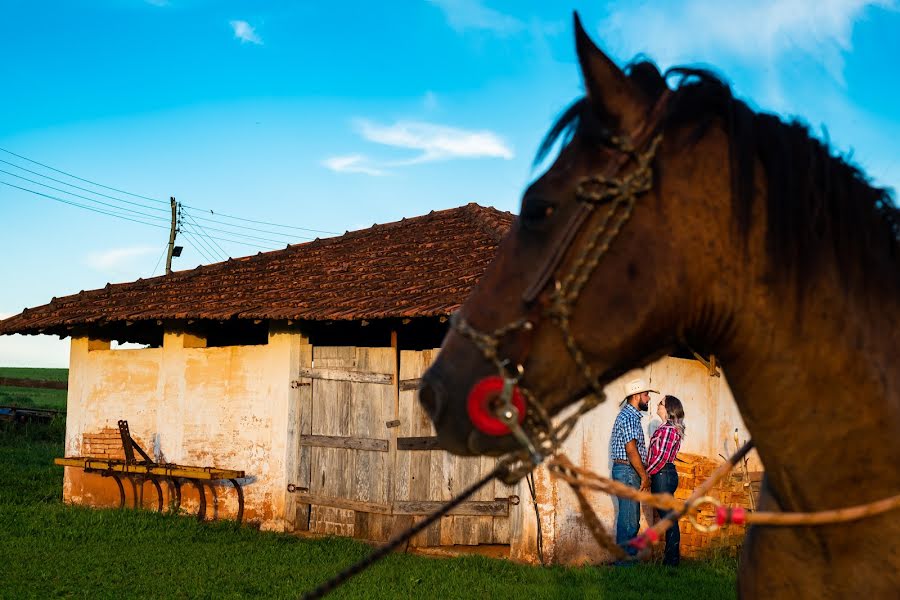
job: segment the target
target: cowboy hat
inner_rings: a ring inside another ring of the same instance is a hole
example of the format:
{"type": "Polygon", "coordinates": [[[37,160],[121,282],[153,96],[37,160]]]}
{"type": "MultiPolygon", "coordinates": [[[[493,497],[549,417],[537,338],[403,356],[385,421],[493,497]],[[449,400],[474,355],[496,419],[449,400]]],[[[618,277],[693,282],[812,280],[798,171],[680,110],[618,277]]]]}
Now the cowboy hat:
{"type": "Polygon", "coordinates": [[[635,378],[628,381],[624,384],[625,398],[647,391],[650,392],[659,393],[659,391],[651,388],[643,378],[635,378]]]}

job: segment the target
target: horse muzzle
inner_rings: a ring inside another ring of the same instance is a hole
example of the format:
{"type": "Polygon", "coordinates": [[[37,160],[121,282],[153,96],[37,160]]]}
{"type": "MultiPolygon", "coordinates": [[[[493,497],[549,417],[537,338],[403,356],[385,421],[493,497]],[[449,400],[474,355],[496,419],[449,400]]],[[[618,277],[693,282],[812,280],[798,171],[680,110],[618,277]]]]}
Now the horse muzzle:
{"type": "MultiPolygon", "coordinates": [[[[437,433],[438,443],[441,448],[458,455],[501,455],[517,448],[518,443],[506,427],[490,413],[492,401],[499,392],[498,383],[491,377],[485,377],[472,386],[457,386],[466,388],[466,395],[453,394],[449,392],[445,382],[454,380],[443,373],[439,363],[435,363],[424,375],[419,390],[419,401],[431,419],[437,433]]],[[[524,403],[519,402],[520,415],[524,415],[524,403]]]]}

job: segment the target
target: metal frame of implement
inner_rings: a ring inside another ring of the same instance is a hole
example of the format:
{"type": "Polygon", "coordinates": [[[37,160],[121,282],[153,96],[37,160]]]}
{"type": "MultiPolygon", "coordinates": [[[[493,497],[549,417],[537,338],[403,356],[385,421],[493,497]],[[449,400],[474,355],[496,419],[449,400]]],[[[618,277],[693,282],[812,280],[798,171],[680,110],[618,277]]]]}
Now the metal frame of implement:
{"type": "Polygon", "coordinates": [[[199,497],[198,520],[204,520],[206,516],[206,499],[203,483],[208,482],[228,480],[234,487],[238,497],[238,511],[236,519],[238,523],[242,522],[244,507],[244,496],[242,488],[238,480],[245,477],[244,471],[204,467],[187,466],[170,463],[156,463],[131,437],[127,421],[119,420],[118,426],[126,459],[122,460],[91,457],[71,457],[54,459],[54,463],[61,466],[82,468],[86,473],[95,473],[105,477],[112,477],[116,483],[120,494],[119,508],[124,508],[126,499],[122,478],[128,478],[133,488],[133,507],[137,508],[143,505],[143,484],[147,481],[151,482],[157,491],[158,501],[157,512],[163,512],[163,495],[160,480],[170,480],[174,490],[172,511],[178,511],[181,503],[181,481],[188,481],[196,487],[199,497]],[[135,458],[135,451],[140,455],[140,459],[135,458]]]}

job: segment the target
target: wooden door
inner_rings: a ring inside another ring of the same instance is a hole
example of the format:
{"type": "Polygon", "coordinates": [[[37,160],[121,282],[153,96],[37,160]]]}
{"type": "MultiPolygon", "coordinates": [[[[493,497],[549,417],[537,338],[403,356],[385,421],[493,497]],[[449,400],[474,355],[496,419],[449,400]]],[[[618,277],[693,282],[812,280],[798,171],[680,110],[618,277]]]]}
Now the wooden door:
{"type": "MultiPolygon", "coordinates": [[[[494,468],[496,460],[489,457],[457,457],[437,448],[434,429],[427,415],[418,402],[417,391],[420,378],[436,357],[438,349],[419,351],[400,351],[399,420],[394,476],[393,503],[394,514],[411,515],[416,522],[437,506],[446,502],[494,468]]],[[[411,545],[418,546],[496,544],[509,544],[510,498],[516,503],[515,489],[492,481],[452,513],[424,531],[411,541],[411,545]]]]}
{"type": "Polygon", "coordinates": [[[396,391],[395,350],[391,348],[338,347],[316,346],[313,350],[312,368],[300,371],[311,383],[309,428],[301,427],[300,446],[309,452],[309,484],[298,500],[310,505],[308,529],[313,532],[384,540],[390,532],[390,497],[391,465],[390,438],[387,423],[394,419],[396,391]]]}

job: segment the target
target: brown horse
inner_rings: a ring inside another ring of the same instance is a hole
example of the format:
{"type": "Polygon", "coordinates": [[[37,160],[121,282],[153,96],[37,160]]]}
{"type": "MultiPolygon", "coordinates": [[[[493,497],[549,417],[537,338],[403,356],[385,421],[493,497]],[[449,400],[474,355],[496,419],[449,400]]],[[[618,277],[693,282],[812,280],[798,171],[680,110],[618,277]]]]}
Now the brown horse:
{"type": "MultiPolygon", "coordinates": [[[[537,156],[542,159],[558,140],[562,148],[553,165],[524,192],[519,218],[502,243],[495,260],[457,315],[471,331],[456,327],[447,336],[438,359],[425,376],[419,399],[431,415],[443,446],[458,454],[500,454],[517,446],[511,435],[493,437],[475,428],[465,406],[474,383],[521,362],[520,386],[551,415],[630,369],[644,365],[684,345],[721,357],[735,398],[767,471],[761,510],[814,511],[866,503],[900,493],[900,218],[887,191],[871,186],[863,174],[810,135],[805,125],[754,112],[734,97],[725,83],[705,70],[673,69],[664,76],[649,62],[638,63],[623,72],[590,41],[576,17],[576,45],[586,91],[551,130],[537,156]],[[596,175],[621,178],[639,169],[638,156],[647,157],[652,181],[635,195],[635,205],[570,302],[571,344],[562,333],[560,311],[553,309],[554,283],[585,264],[582,255],[623,190],[602,185],[596,175]],[[497,359],[491,362],[471,332],[498,332],[497,359]],[[671,90],[667,82],[672,73],[678,78],[671,90]]],[[[739,589],[744,598],[900,597],[900,515],[895,512],[844,525],[788,528],[754,527],[748,532],[740,564],[739,589]]]]}

